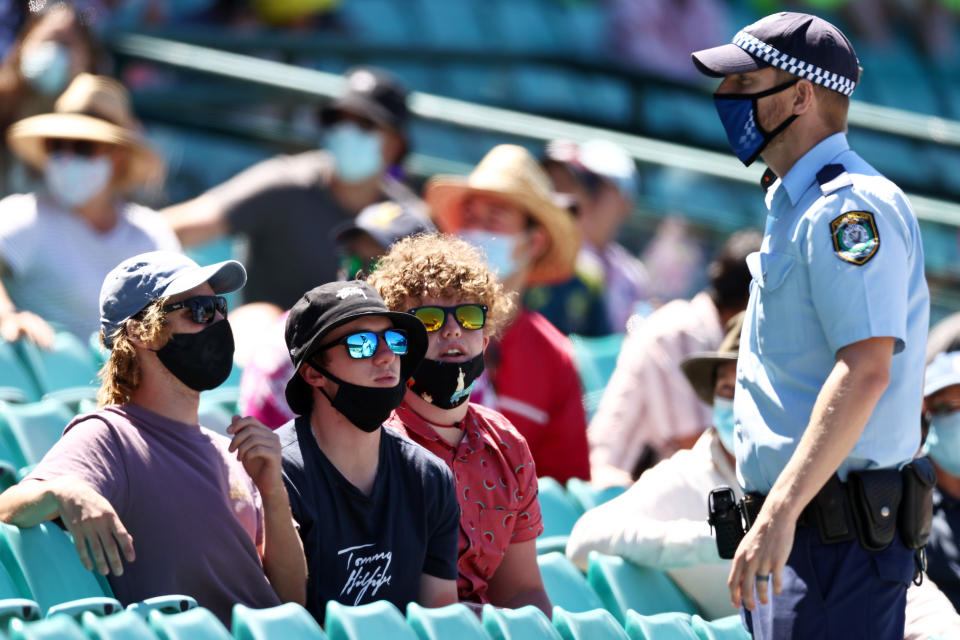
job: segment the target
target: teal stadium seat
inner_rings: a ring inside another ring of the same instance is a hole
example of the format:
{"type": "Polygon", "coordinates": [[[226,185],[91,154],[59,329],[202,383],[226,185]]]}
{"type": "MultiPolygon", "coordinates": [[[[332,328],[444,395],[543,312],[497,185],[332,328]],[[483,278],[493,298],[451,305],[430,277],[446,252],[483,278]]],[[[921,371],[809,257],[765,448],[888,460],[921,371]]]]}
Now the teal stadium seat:
{"type": "Polygon", "coordinates": [[[590,483],[578,478],[570,478],[567,482],[566,487],[567,493],[571,500],[576,504],[585,512],[591,509],[617,497],[626,491],[626,487],[618,486],[614,486],[603,488],[598,488],[590,483]]]}
{"type": "Polygon", "coordinates": [[[77,622],[68,616],[60,615],[37,621],[24,621],[17,619],[11,620],[7,636],[12,640],[88,640],[86,636],[77,622]]]}
{"type": "Polygon", "coordinates": [[[588,415],[592,415],[598,407],[605,388],[616,367],[616,363],[625,335],[620,333],[597,337],[587,337],[574,334],[569,336],[574,348],[574,357],[584,396],[584,406],[588,415]]]}
{"type": "Polygon", "coordinates": [[[235,604],[232,615],[232,632],[235,640],[271,640],[275,638],[286,640],[319,640],[327,638],[312,615],[301,606],[295,603],[288,603],[278,606],[262,609],[253,609],[241,604],[235,604]]]}
{"type": "MultiPolygon", "coordinates": [[[[103,612],[107,604],[119,610],[119,603],[112,599],[112,593],[105,578],[83,567],[75,547],[68,534],[51,522],[46,522],[26,530],[9,525],[0,525],[3,534],[0,538],[0,562],[9,574],[20,595],[35,600],[45,615],[52,607],[63,607],[83,598],[90,610],[103,612]]],[[[74,615],[79,616],[79,607],[69,609],[74,615]]]]}
{"type": "Polygon", "coordinates": [[[232,637],[216,617],[207,609],[199,607],[181,613],[167,614],[157,611],[151,611],[148,618],[150,627],[160,640],[232,640],[232,637]]]}
{"type": "Polygon", "coordinates": [[[108,359],[110,352],[101,344],[99,336],[99,331],[95,331],[89,338],[88,345],[93,363],[95,367],[98,371],[108,359]]]}
{"type": "Polygon", "coordinates": [[[569,497],[563,487],[555,479],[541,476],[538,480],[538,498],[540,505],[544,528],[543,537],[568,535],[579,518],[583,513],[569,497]]]}
{"type": "Polygon", "coordinates": [[[412,602],[407,605],[407,624],[416,634],[420,640],[491,640],[489,636],[482,626],[476,615],[467,607],[459,603],[437,608],[426,608],[412,602]]]}
{"type": "Polygon", "coordinates": [[[540,555],[537,559],[544,585],[551,603],[569,612],[582,612],[603,608],[603,603],[594,591],[590,587],[581,571],[561,553],[552,552],[540,555]]]}
{"type": "Polygon", "coordinates": [[[230,426],[233,414],[222,405],[215,401],[206,399],[201,397],[198,408],[198,412],[199,424],[208,429],[217,433],[230,437],[225,430],[230,426]]]}
{"type": "Polygon", "coordinates": [[[627,613],[625,627],[626,632],[631,640],[699,640],[691,625],[689,615],[678,612],[662,613],[649,616],[641,615],[632,610],[627,613]]]}
{"type": "Polygon", "coordinates": [[[577,613],[568,612],[561,607],[555,606],[553,612],[552,624],[564,640],[628,640],[628,636],[623,628],[609,612],[601,608],[577,613]]]}
{"type": "Polygon", "coordinates": [[[53,346],[50,350],[41,349],[31,341],[22,340],[15,343],[24,361],[31,369],[43,394],[53,393],[68,394],[72,397],[87,397],[97,389],[97,368],[90,354],[89,345],[67,331],[60,331],[55,334],[53,346]]]}
{"type": "Polygon", "coordinates": [[[127,610],[105,616],[98,616],[91,612],[84,613],[81,618],[81,625],[89,640],[156,640],[155,635],[145,620],[133,612],[127,610]]]}
{"type": "Polygon", "coordinates": [[[197,602],[193,597],[185,595],[175,594],[152,597],[139,602],[128,604],[127,609],[142,618],[147,619],[152,611],[158,611],[162,613],[169,614],[182,612],[197,608],[197,602]]]}
{"type": "Polygon", "coordinates": [[[483,606],[482,617],[482,623],[484,628],[493,640],[560,640],[560,635],[553,627],[545,614],[537,608],[531,605],[515,609],[499,609],[488,604],[483,606]]]}
{"type": "Polygon", "coordinates": [[[631,609],[643,615],[651,615],[664,612],[683,612],[687,614],[698,613],[697,608],[687,595],[682,592],[664,572],[650,568],[632,564],[619,557],[600,554],[592,550],[588,558],[587,581],[600,598],[607,610],[611,612],[619,622],[624,623],[627,611],[631,609]]]}
{"type": "Polygon", "coordinates": [[[20,358],[16,349],[13,344],[0,339],[0,400],[11,402],[26,402],[39,399],[40,394],[32,374],[20,358]]]}
{"type": "Polygon", "coordinates": [[[358,606],[350,606],[331,600],[327,603],[325,617],[325,629],[329,640],[366,640],[372,638],[388,638],[392,640],[417,640],[417,636],[407,624],[403,616],[392,603],[382,600],[358,606]]]}
{"type": "Polygon", "coordinates": [[[744,626],[740,616],[736,614],[712,621],[705,620],[698,615],[693,615],[690,621],[692,629],[700,640],[750,640],[751,636],[744,626]]]}
{"type": "Polygon", "coordinates": [[[65,405],[56,400],[48,398],[33,403],[23,404],[0,403],[0,432],[9,450],[0,453],[13,456],[12,462],[19,466],[37,464],[43,456],[59,439],[65,427],[75,416],[65,405]]]}

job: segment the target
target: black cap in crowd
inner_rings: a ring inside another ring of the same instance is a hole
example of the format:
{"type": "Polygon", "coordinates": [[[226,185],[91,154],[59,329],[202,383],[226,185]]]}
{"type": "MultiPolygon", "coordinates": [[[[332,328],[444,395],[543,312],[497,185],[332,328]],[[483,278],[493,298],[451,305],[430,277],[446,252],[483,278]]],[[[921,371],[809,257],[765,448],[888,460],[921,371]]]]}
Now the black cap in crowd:
{"type": "Polygon", "coordinates": [[[289,354],[294,366],[294,373],[287,385],[285,394],[289,407],[298,415],[308,414],[312,407],[312,395],[310,387],[299,374],[300,366],[315,354],[324,343],[324,338],[333,330],[353,320],[370,316],[382,316],[392,320],[394,328],[406,330],[408,341],[407,355],[401,356],[401,380],[409,379],[425,356],[427,348],[427,335],[422,322],[412,314],[390,311],[374,288],[364,281],[328,282],[307,292],[292,308],[286,321],[285,338],[289,354]]]}
{"type": "Polygon", "coordinates": [[[847,96],[851,95],[859,79],[859,62],[851,43],[837,27],[815,15],[793,12],[780,12],[766,17],[744,28],[734,36],[732,43],[694,52],[692,58],[695,65],[705,75],[717,77],[749,72],[770,66],[775,67],[847,96]]]}
{"type": "Polygon", "coordinates": [[[346,92],[321,111],[321,121],[327,127],[341,117],[342,112],[359,115],[381,126],[397,131],[403,131],[410,116],[407,104],[407,90],[397,78],[383,70],[371,67],[357,67],[346,72],[347,85],[346,92]]]}

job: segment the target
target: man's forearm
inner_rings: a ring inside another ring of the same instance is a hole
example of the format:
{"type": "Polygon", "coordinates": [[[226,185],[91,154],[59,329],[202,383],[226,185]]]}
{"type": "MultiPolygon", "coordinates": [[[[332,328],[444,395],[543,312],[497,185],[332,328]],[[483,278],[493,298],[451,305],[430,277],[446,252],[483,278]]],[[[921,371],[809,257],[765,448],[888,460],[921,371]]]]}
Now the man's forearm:
{"type": "Polygon", "coordinates": [[[855,445],[889,382],[889,361],[892,354],[893,343],[891,338],[876,338],[841,349],[836,363],[820,392],[812,412],[810,422],[790,460],[776,481],[768,497],[772,508],[794,520],[836,471],[855,445]]]}
{"type": "Polygon", "coordinates": [[[56,489],[61,478],[42,481],[32,480],[18,483],[0,494],[0,521],[23,528],[31,527],[56,517],[59,507],[56,489]]]}
{"type": "Polygon", "coordinates": [[[264,533],[263,562],[265,574],[280,599],[285,602],[295,602],[305,605],[307,569],[301,540],[295,528],[287,494],[282,486],[270,495],[262,494],[264,514],[264,533]]]}

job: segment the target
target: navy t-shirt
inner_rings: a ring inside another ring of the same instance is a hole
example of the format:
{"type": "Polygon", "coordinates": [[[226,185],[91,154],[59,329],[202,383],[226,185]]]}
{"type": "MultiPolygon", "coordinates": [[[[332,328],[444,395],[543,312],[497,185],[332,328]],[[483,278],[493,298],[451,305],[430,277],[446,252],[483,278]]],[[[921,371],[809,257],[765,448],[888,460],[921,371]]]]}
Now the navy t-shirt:
{"type": "Polygon", "coordinates": [[[928,565],[927,574],[959,611],[960,609],[960,550],[960,501],[944,492],[940,489],[936,489],[934,495],[934,512],[930,536],[926,548],[928,565]]]}
{"type": "Polygon", "coordinates": [[[422,573],[454,581],[457,577],[457,550],[460,513],[451,472],[443,462],[419,445],[388,430],[381,430],[379,465],[371,495],[367,496],[345,478],[321,451],[312,433],[308,417],[303,416],[277,429],[282,448],[283,476],[308,563],[307,608],[322,624],[327,601],[333,599],[349,606],[387,599],[402,611],[418,597],[422,573]]]}

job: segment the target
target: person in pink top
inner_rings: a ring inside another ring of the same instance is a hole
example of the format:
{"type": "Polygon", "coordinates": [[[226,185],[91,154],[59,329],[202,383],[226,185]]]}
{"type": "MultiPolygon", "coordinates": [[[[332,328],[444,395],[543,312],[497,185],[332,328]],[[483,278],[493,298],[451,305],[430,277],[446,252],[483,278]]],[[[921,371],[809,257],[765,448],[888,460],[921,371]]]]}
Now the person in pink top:
{"type": "Polygon", "coordinates": [[[536,466],[527,443],[506,417],[496,411],[468,401],[475,382],[484,369],[484,351],[489,342],[507,322],[515,306],[476,248],[461,239],[439,234],[423,234],[397,242],[369,278],[391,310],[408,312],[421,319],[428,333],[428,354],[410,380],[403,404],[393,412],[385,426],[402,433],[442,459],[453,471],[461,513],[458,552],[458,596],[464,602],[513,608],[533,604],[549,615],[552,610],[536,561],[536,538],[543,530],[537,494],[536,466]]]}

